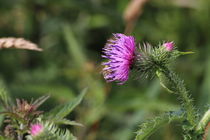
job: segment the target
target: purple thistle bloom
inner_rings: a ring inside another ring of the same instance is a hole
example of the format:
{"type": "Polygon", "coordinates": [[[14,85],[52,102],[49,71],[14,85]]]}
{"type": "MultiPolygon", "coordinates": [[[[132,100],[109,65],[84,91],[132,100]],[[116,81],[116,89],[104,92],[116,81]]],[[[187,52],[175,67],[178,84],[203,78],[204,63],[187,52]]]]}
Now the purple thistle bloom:
{"type": "Polygon", "coordinates": [[[172,42],[167,42],[162,45],[166,48],[167,51],[172,51],[174,47],[174,43],[172,42]]]}
{"type": "Polygon", "coordinates": [[[105,55],[102,55],[102,57],[108,59],[108,62],[105,62],[101,64],[105,66],[103,69],[103,75],[107,82],[117,81],[119,84],[123,84],[127,81],[129,76],[129,72],[133,63],[135,52],[135,39],[133,38],[135,37],[123,35],[125,34],[116,33],[112,39],[109,40],[103,49],[103,51],[105,55]]]}

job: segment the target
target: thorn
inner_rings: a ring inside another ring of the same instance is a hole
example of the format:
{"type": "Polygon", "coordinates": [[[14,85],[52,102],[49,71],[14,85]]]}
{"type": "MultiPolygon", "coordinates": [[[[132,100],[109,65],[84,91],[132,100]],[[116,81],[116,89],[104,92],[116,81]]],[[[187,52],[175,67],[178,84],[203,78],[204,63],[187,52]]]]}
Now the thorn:
{"type": "Polygon", "coordinates": [[[180,52],[181,56],[182,55],[194,54],[196,52],[180,52]]]}

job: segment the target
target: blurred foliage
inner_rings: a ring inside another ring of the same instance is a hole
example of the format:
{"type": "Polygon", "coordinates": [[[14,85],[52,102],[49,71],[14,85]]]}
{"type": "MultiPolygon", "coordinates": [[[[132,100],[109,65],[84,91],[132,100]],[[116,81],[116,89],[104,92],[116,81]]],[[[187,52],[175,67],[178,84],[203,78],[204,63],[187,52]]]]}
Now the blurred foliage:
{"type": "MultiPolygon", "coordinates": [[[[74,113],[73,117],[77,122],[82,123],[85,127],[79,127],[73,130],[75,135],[80,139],[91,140],[129,140],[134,138],[137,127],[140,123],[161,113],[170,110],[175,110],[179,107],[175,97],[160,87],[159,83],[156,79],[148,80],[143,79],[134,80],[131,78],[125,85],[121,86],[113,84],[106,84],[100,73],[101,50],[108,38],[115,32],[124,32],[126,24],[123,19],[123,14],[130,0],[39,0],[2,0],[0,3],[0,37],[22,37],[39,45],[45,51],[41,52],[37,52],[9,49],[0,51],[0,75],[12,97],[24,98],[28,99],[37,97],[44,94],[51,94],[52,98],[43,106],[43,110],[47,110],[55,105],[68,101],[73,98],[85,87],[89,87],[88,92],[82,104],[74,113]]],[[[192,96],[195,100],[194,103],[200,108],[199,112],[203,112],[207,109],[206,104],[210,104],[210,59],[209,55],[210,47],[210,0],[150,0],[144,6],[143,12],[137,20],[132,32],[140,42],[150,42],[155,45],[161,41],[174,41],[180,50],[196,52],[194,54],[180,58],[174,65],[174,69],[185,79],[192,96]]],[[[180,127],[172,124],[167,126],[153,135],[150,139],[176,140],[181,139],[180,127]]]]}

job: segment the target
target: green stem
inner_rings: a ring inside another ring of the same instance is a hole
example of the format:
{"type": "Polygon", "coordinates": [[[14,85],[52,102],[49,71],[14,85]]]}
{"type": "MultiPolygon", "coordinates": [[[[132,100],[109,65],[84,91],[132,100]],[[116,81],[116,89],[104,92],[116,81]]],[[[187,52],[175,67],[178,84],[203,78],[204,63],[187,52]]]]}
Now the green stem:
{"type": "Polygon", "coordinates": [[[22,136],[19,135],[17,139],[20,140],[22,140],[22,136]]]}
{"type": "Polygon", "coordinates": [[[18,140],[23,140],[23,136],[22,132],[23,128],[23,124],[21,123],[19,127],[20,130],[18,132],[18,140]]]}
{"type": "Polygon", "coordinates": [[[196,125],[196,121],[197,117],[196,116],[196,112],[193,105],[192,100],[189,95],[187,90],[186,89],[184,82],[184,81],[179,78],[174,72],[170,70],[166,67],[165,68],[164,66],[159,69],[165,76],[168,80],[172,86],[172,90],[178,95],[179,95],[179,99],[183,108],[186,110],[187,119],[191,125],[191,126],[195,126],[196,125]]]}
{"type": "Polygon", "coordinates": [[[204,115],[197,126],[196,131],[201,132],[203,132],[210,121],[210,108],[204,115]]]}

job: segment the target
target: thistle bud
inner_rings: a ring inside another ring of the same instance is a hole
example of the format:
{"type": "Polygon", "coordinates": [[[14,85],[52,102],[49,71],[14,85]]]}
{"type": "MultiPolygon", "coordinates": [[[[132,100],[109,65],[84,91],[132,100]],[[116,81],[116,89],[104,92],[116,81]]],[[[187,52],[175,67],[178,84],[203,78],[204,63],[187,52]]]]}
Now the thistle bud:
{"type": "Polygon", "coordinates": [[[172,51],[174,48],[174,43],[172,42],[167,42],[162,45],[166,48],[167,51],[172,51]]]}
{"type": "Polygon", "coordinates": [[[42,124],[37,124],[39,123],[35,124],[32,124],[30,130],[30,132],[32,136],[36,136],[40,134],[43,130],[44,128],[42,124]]]}

